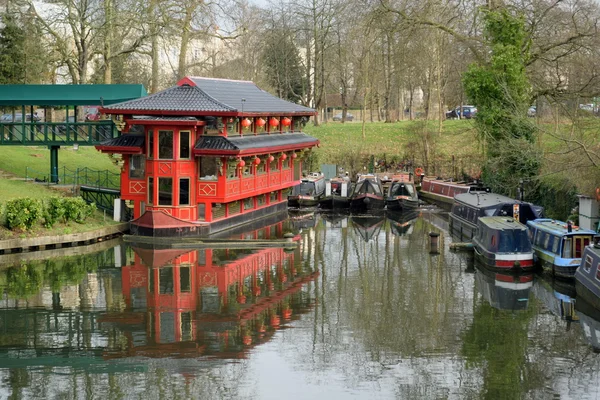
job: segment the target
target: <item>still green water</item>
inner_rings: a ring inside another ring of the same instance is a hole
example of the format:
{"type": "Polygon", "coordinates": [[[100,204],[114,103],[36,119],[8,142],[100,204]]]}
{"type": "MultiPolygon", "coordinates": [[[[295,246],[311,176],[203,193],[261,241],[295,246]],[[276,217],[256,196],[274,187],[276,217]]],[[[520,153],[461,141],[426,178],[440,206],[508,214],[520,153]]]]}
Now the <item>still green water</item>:
{"type": "Polygon", "coordinates": [[[506,276],[479,269],[468,253],[450,252],[445,218],[440,214],[425,212],[415,217],[354,217],[323,214],[294,215],[289,220],[241,236],[248,238],[274,238],[292,229],[300,234],[297,249],[150,249],[117,241],[72,250],[78,255],[44,259],[46,253],[24,253],[17,264],[7,256],[0,256],[0,323],[0,399],[130,399],[521,399],[600,399],[599,312],[576,303],[574,285],[550,281],[538,275],[506,276]],[[431,249],[429,232],[441,233],[438,249],[431,249]]]}

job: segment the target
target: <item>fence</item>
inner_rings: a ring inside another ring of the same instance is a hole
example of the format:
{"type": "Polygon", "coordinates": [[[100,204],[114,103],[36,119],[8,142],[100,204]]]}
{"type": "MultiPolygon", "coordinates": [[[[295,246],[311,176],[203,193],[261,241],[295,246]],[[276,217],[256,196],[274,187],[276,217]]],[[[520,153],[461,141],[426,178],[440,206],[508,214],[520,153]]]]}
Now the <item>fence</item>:
{"type": "MultiPolygon", "coordinates": [[[[93,187],[107,188],[116,189],[120,189],[120,174],[112,172],[109,170],[95,170],[85,167],[72,170],[63,165],[62,172],[59,168],[59,180],[58,184],[63,185],[69,185],[78,186],[83,185],[93,187]]],[[[50,176],[49,172],[43,172],[37,171],[30,167],[26,167],[26,179],[34,180],[37,182],[44,182],[50,185],[50,176]]]]}

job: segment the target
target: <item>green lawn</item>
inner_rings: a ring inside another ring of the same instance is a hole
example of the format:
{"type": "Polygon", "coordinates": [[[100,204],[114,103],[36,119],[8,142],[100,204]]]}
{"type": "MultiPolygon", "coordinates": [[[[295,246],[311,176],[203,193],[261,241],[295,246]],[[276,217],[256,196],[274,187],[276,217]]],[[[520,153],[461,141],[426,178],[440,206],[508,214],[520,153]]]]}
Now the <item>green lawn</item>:
{"type": "Polygon", "coordinates": [[[45,185],[22,181],[23,180],[0,179],[0,192],[2,195],[0,201],[4,203],[8,200],[23,197],[47,198],[53,196],[59,196],[58,192],[49,188],[45,185]]]}
{"type": "MultiPolygon", "coordinates": [[[[0,150],[2,155],[0,158],[0,169],[21,177],[25,176],[42,178],[49,175],[50,165],[50,150],[46,147],[1,146],[0,150]]],[[[96,170],[109,170],[115,173],[119,173],[119,167],[113,164],[107,154],[100,153],[93,147],[81,147],[77,150],[73,150],[73,148],[64,146],[60,148],[58,153],[59,175],[63,174],[63,168],[73,170],[86,168],[96,170]]]]}

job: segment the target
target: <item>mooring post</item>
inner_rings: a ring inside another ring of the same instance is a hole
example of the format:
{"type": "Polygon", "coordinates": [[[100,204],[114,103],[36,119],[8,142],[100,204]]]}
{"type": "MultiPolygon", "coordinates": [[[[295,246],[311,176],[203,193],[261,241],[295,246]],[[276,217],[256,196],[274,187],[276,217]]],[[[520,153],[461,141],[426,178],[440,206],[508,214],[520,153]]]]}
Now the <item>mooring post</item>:
{"type": "Polygon", "coordinates": [[[431,232],[429,233],[430,241],[430,254],[437,254],[439,253],[438,248],[438,243],[440,234],[436,232],[431,232]]]}

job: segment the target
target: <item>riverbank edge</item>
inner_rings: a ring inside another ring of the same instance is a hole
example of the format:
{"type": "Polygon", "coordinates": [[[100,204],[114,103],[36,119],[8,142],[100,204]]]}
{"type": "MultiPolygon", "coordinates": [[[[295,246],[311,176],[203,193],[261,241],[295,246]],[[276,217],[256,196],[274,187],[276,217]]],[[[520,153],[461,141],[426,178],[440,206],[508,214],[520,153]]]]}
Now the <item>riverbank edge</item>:
{"type": "Polygon", "coordinates": [[[130,226],[129,222],[126,222],[90,231],[79,233],[63,235],[44,236],[29,238],[20,238],[0,240],[0,255],[28,252],[69,247],[73,247],[86,245],[125,234],[129,232],[130,226]]]}

